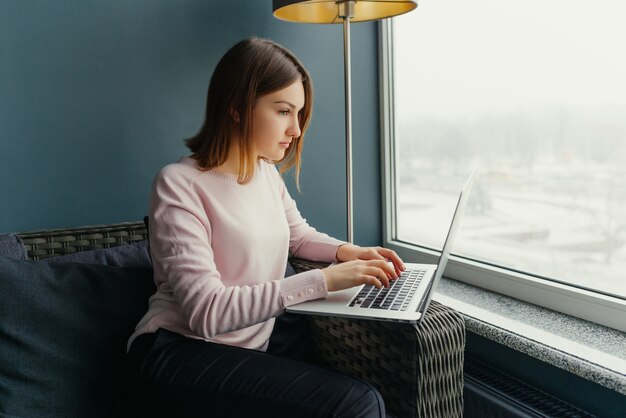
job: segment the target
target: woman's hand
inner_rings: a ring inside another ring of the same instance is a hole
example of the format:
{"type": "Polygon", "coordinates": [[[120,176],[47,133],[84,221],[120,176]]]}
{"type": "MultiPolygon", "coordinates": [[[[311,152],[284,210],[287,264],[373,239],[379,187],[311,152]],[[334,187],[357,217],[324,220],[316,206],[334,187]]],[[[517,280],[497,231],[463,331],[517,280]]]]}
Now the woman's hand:
{"type": "Polygon", "coordinates": [[[380,289],[382,286],[389,287],[389,281],[397,279],[405,267],[402,261],[393,250],[386,249],[381,247],[362,247],[351,244],[344,244],[338,248],[336,256],[337,260],[345,262],[322,269],[326,280],[328,291],[340,290],[363,284],[371,284],[380,289]],[[392,261],[393,267],[387,262],[392,261]]]}
{"type": "Polygon", "coordinates": [[[328,291],[334,291],[348,288],[363,284],[370,284],[380,288],[383,286],[388,287],[390,279],[397,279],[397,275],[392,266],[385,260],[355,260],[337,264],[322,269],[325,278],[328,291]]]}
{"type": "Polygon", "coordinates": [[[362,247],[351,244],[344,244],[339,247],[337,251],[336,257],[338,261],[367,260],[378,260],[391,261],[394,266],[396,275],[402,274],[400,273],[405,270],[405,266],[399,256],[392,250],[381,247],[362,247]]]}

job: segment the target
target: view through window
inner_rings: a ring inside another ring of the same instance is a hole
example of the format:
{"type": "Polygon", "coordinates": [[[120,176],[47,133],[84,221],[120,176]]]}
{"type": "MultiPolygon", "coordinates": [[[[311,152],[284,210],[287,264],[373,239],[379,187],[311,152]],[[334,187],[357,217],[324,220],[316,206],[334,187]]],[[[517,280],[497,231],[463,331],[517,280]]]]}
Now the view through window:
{"type": "Polygon", "coordinates": [[[422,0],[415,11],[393,19],[393,60],[397,195],[397,239],[440,250],[460,188],[473,168],[480,170],[453,252],[473,259],[626,298],[626,56],[624,52],[626,3],[616,0],[600,0],[589,3],[578,0],[531,0],[524,2],[493,0],[422,0]]]}

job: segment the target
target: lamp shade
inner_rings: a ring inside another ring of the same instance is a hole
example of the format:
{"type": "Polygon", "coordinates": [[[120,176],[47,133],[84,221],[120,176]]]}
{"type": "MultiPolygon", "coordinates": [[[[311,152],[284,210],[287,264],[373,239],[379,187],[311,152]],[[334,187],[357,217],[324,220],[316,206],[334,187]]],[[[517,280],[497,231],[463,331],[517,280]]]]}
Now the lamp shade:
{"type": "MultiPolygon", "coordinates": [[[[287,21],[305,23],[325,23],[330,24],[343,22],[343,18],[339,16],[339,4],[342,0],[310,0],[306,1],[288,0],[273,0],[273,13],[276,18],[287,21]]],[[[369,21],[396,16],[411,11],[417,7],[417,2],[412,0],[353,0],[354,6],[354,11],[350,21],[355,22],[369,21]]]]}

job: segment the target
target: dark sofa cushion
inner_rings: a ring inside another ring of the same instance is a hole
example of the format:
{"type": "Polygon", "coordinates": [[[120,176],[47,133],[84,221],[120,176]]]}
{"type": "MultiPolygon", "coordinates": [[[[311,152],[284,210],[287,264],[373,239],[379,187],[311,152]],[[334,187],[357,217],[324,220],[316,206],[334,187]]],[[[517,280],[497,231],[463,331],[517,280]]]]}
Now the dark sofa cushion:
{"type": "Polygon", "coordinates": [[[0,415],[26,417],[105,417],[120,416],[119,407],[127,379],[125,371],[126,343],[136,324],[147,310],[149,297],[155,290],[152,279],[152,269],[144,267],[119,267],[73,263],[47,263],[39,261],[22,261],[0,256],[0,415]]]}
{"type": "Polygon", "coordinates": [[[20,237],[13,233],[6,234],[0,234],[0,256],[4,256],[17,259],[24,260],[28,258],[27,252],[20,237]]]}
{"type": "Polygon", "coordinates": [[[147,240],[143,240],[136,243],[118,246],[104,249],[79,252],[57,257],[48,258],[42,261],[51,263],[68,262],[75,262],[93,264],[100,264],[123,267],[151,267],[151,262],[147,240]]]}

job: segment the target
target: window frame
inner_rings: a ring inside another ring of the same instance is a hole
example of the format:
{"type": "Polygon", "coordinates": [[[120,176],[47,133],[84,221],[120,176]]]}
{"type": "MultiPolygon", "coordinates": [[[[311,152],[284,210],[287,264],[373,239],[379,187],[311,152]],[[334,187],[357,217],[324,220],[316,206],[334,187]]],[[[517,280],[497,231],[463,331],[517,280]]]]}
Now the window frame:
{"type": "MultiPolygon", "coordinates": [[[[452,254],[445,271],[445,277],[508,296],[622,331],[626,333],[626,301],[617,297],[606,295],[522,273],[482,263],[452,254]]],[[[439,252],[402,241],[397,239],[395,194],[397,189],[397,179],[395,169],[396,154],[394,117],[393,40],[393,19],[386,19],[378,23],[379,82],[381,141],[381,176],[383,228],[383,245],[395,251],[404,261],[433,264],[437,262],[439,252]]]]}

